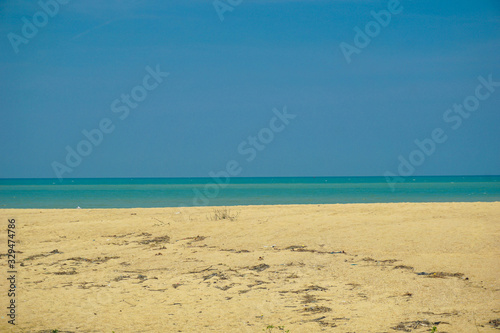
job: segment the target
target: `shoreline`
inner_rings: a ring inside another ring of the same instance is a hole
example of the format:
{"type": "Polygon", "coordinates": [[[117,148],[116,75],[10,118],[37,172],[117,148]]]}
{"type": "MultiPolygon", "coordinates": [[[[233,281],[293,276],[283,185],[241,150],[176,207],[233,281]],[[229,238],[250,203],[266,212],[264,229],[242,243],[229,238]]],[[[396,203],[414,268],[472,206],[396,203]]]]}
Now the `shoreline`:
{"type": "Polygon", "coordinates": [[[500,203],[499,199],[494,201],[435,201],[415,202],[411,201],[401,202],[367,202],[345,203],[328,203],[324,204],[320,203],[310,203],[298,204],[294,203],[290,204],[264,204],[256,205],[252,204],[246,205],[223,205],[201,206],[175,206],[153,207],[124,207],[102,208],[23,208],[0,208],[0,212],[3,210],[29,210],[54,210],[59,211],[66,210],[70,211],[77,210],[116,210],[139,209],[153,210],[164,209],[195,209],[199,208],[204,209],[229,208],[240,208],[277,207],[304,206],[319,206],[326,207],[324,206],[367,205],[382,205],[421,204],[464,204],[487,203],[500,203]]]}
{"type": "MultiPolygon", "coordinates": [[[[186,332],[260,332],[268,325],[283,326],[291,332],[398,331],[413,325],[412,332],[427,332],[435,325],[439,332],[498,332],[489,321],[500,318],[499,292],[500,258],[500,202],[430,202],[426,203],[379,203],[188,207],[87,209],[0,209],[1,220],[16,218],[18,261],[18,330],[29,332],[56,329],[69,332],[181,331],[186,332]],[[228,208],[226,219],[216,220],[214,212],[228,208]]],[[[6,232],[0,234],[0,243],[6,250],[7,236],[6,232]]],[[[5,317],[0,324],[0,328],[10,330],[5,317]]],[[[1,270],[6,271],[6,258],[2,257],[1,270]]],[[[6,282],[0,281],[0,290],[7,291],[6,282]]],[[[1,306],[7,305],[8,298],[3,296],[1,306]]]]}

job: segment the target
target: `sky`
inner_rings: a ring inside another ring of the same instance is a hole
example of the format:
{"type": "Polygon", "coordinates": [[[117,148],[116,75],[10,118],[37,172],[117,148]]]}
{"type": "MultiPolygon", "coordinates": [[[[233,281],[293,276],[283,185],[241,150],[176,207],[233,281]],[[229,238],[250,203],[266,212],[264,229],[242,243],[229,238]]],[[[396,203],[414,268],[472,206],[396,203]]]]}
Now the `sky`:
{"type": "Polygon", "coordinates": [[[205,177],[226,172],[234,176],[381,176],[402,177],[432,175],[500,175],[500,3],[496,1],[445,0],[441,1],[287,0],[199,0],[185,1],[135,0],[82,1],[72,0],[10,1],[0,2],[0,178],[157,177],[205,177]]]}

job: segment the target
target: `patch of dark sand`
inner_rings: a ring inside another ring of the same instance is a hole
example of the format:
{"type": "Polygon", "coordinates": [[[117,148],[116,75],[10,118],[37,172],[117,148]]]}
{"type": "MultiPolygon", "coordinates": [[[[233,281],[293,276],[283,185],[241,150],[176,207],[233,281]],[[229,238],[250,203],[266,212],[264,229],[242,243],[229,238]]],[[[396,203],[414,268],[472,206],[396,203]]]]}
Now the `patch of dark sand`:
{"type": "Polygon", "coordinates": [[[465,275],[462,273],[458,273],[438,272],[428,272],[430,273],[424,272],[419,272],[415,274],[422,276],[426,276],[428,278],[445,278],[452,277],[461,278],[465,275]]]}
{"type": "Polygon", "coordinates": [[[412,332],[412,330],[421,328],[426,327],[430,327],[437,326],[442,323],[445,323],[443,322],[430,322],[427,320],[416,320],[418,321],[400,322],[396,327],[390,327],[394,330],[408,332],[412,332]]]}
{"type": "Polygon", "coordinates": [[[77,262],[83,262],[94,263],[98,264],[106,262],[112,259],[117,259],[121,257],[115,256],[109,257],[105,256],[107,257],[98,257],[94,259],[90,259],[81,257],[72,257],[64,260],[60,260],[59,262],[69,260],[77,262]]]}
{"type": "Polygon", "coordinates": [[[404,265],[398,265],[393,268],[394,269],[402,269],[409,270],[413,271],[414,269],[413,267],[404,265]]]}
{"type": "MultiPolygon", "coordinates": [[[[148,245],[148,244],[153,245],[158,245],[164,243],[169,243],[170,241],[170,237],[167,235],[163,236],[157,237],[150,239],[146,239],[138,242],[139,244],[148,245]]],[[[151,234],[144,233],[140,235],[143,236],[151,236],[151,234]]]]}
{"type": "Polygon", "coordinates": [[[367,262],[372,262],[378,264],[392,264],[401,260],[394,259],[378,260],[368,257],[366,257],[361,260],[367,262]]]}
{"type": "Polygon", "coordinates": [[[52,274],[59,275],[74,275],[78,273],[76,270],[70,270],[66,271],[61,271],[52,273],[52,274]]]}
{"type": "Polygon", "coordinates": [[[252,266],[254,267],[250,267],[247,269],[253,270],[259,272],[263,271],[269,268],[270,268],[270,266],[266,264],[259,264],[261,265],[252,266]]]}
{"type": "Polygon", "coordinates": [[[346,254],[346,252],[342,250],[340,251],[322,251],[311,249],[306,249],[306,246],[302,245],[293,245],[286,248],[284,249],[286,250],[290,250],[296,252],[306,252],[324,254],[346,254]]]}
{"type": "Polygon", "coordinates": [[[494,319],[492,320],[491,320],[487,323],[497,329],[500,329],[500,319],[494,319]]]}
{"type": "Polygon", "coordinates": [[[303,312],[312,313],[320,313],[331,312],[332,310],[331,308],[323,306],[314,306],[310,307],[306,307],[302,310],[303,312]]]}
{"type": "Polygon", "coordinates": [[[220,251],[224,251],[236,253],[248,253],[251,251],[247,250],[243,250],[227,249],[220,249],[220,251]]]}
{"type": "Polygon", "coordinates": [[[62,254],[62,252],[61,252],[56,249],[52,251],[51,252],[34,255],[28,257],[24,259],[25,261],[32,260],[45,257],[56,254],[62,254]]]}

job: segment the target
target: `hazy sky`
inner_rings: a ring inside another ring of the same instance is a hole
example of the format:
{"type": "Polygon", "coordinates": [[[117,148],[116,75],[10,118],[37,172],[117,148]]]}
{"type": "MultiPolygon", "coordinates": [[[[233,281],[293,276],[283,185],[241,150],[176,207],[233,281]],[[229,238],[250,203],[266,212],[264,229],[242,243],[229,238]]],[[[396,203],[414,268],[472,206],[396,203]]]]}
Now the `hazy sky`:
{"type": "Polygon", "coordinates": [[[205,177],[226,168],[229,160],[238,163],[238,176],[381,176],[389,172],[398,175],[469,175],[500,174],[500,3],[496,1],[427,1],[299,0],[143,1],[121,0],[97,1],[44,0],[40,1],[24,1],[3,1],[0,5],[0,177],[100,177],[205,177]]]}

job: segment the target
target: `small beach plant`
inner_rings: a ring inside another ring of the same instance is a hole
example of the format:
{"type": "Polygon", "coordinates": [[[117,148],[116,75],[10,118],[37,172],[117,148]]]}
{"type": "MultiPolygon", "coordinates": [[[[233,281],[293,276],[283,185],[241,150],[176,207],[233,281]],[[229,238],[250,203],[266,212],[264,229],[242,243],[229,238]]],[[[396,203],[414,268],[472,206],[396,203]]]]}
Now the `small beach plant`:
{"type": "Polygon", "coordinates": [[[435,326],[433,326],[430,332],[432,333],[436,333],[437,331],[437,327],[435,326]]]}
{"type": "Polygon", "coordinates": [[[218,221],[219,220],[228,220],[233,221],[237,218],[238,214],[239,213],[233,214],[227,207],[223,207],[223,208],[214,209],[212,214],[210,218],[212,220],[218,221]]]}

